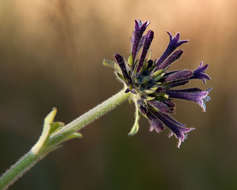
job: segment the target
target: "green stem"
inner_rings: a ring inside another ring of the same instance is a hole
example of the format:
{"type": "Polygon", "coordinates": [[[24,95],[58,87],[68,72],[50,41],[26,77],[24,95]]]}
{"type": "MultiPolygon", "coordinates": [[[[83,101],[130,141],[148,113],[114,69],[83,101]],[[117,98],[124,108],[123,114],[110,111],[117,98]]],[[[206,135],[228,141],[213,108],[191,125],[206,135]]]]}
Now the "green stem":
{"type": "Polygon", "coordinates": [[[38,159],[38,156],[33,154],[30,152],[29,152],[26,154],[19,160],[6,171],[1,178],[0,183],[0,189],[2,190],[6,189],[11,185],[19,178],[28,170],[35,164],[38,159]]]}
{"type": "Polygon", "coordinates": [[[124,93],[124,89],[119,92],[108,99],[87,112],[71,122],[64,127],[60,130],[52,135],[50,138],[49,144],[52,145],[60,144],[62,142],[71,134],[82,129],[95,120],[99,118],[115,108],[126,100],[127,100],[130,94],[128,93],[124,93]]]}
{"type": "Polygon", "coordinates": [[[45,156],[57,148],[59,144],[67,140],[67,138],[75,132],[80,130],[85,127],[89,124],[107,113],[111,111],[119,105],[121,104],[129,98],[129,93],[124,93],[124,89],[119,92],[108,99],[87,112],[74,120],[65,126],[61,129],[50,136],[45,146],[39,151],[35,152],[31,150],[26,154],[18,161],[7,170],[0,178],[0,190],[5,190],[23,175],[45,156]]]}

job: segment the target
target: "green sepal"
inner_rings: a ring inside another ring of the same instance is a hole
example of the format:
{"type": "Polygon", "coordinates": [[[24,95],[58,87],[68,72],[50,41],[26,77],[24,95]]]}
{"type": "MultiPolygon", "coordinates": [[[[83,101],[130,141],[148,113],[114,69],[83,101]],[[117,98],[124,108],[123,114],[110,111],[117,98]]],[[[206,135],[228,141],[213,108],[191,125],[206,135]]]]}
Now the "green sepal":
{"type": "Polygon", "coordinates": [[[155,77],[154,78],[155,81],[159,81],[165,74],[166,73],[161,73],[161,74],[155,77]]]}
{"type": "Polygon", "coordinates": [[[117,78],[122,80],[123,82],[125,80],[122,74],[118,72],[115,72],[115,74],[117,78]]]}
{"type": "Polygon", "coordinates": [[[150,50],[149,52],[148,50],[148,54],[146,59],[149,60],[151,59],[152,55],[152,51],[150,50]]]}
{"type": "Polygon", "coordinates": [[[153,94],[159,87],[160,86],[155,86],[151,88],[143,91],[146,93],[147,94],[153,94]]]}
{"type": "Polygon", "coordinates": [[[128,64],[131,68],[133,65],[133,58],[131,54],[128,58],[128,64]]]}
{"type": "Polygon", "coordinates": [[[119,72],[117,73],[122,73],[121,69],[118,64],[114,64],[114,67],[113,67],[115,71],[119,72]]]}
{"type": "Polygon", "coordinates": [[[115,62],[113,60],[105,59],[104,59],[102,63],[104,66],[109,67],[114,69],[115,62]]]}
{"type": "Polygon", "coordinates": [[[50,134],[51,134],[59,130],[64,126],[65,126],[65,123],[61,122],[53,122],[49,125],[51,125],[50,128],[50,134]]]}
{"type": "Polygon", "coordinates": [[[165,93],[160,93],[158,97],[156,98],[158,101],[162,101],[168,99],[169,99],[169,95],[165,93]]]}
{"type": "Polygon", "coordinates": [[[138,132],[139,128],[139,120],[140,116],[139,113],[139,109],[137,103],[135,103],[135,118],[133,126],[128,134],[129,136],[133,136],[134,135],[138,132]]]}
{"type": "Polygon", "coordinates": [[[146,100],[149,101],[156,99],[156,97],[152,96],[148,96],[147,95],[146,100]]]}
{"type": "Polygon", "coordinates": [[[158,70],[156,70],[156,71],[152,73],[152,77],[155,78],[158,76],[159,76],[165,71],[161,69],[158,70]]]}

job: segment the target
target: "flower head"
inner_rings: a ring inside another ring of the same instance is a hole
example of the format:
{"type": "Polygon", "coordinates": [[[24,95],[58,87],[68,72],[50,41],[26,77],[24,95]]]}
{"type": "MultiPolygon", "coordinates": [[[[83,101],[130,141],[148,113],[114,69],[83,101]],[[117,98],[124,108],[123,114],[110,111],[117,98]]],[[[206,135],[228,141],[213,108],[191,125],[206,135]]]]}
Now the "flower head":
{"type": "Polygon", "coordinates": [[[173,100],[174,98],[188,100],[196,103],[201,107],[203,111],[206,111],[205,103],[210,100],[209,94],[210,90],[202,90],[197,88],[179,89],[175,87],[184,85],[193,79],[201,79],[204,83],[211,78],[204,72],[208,66],[201,63],[199,67],[194,71],[188,70],[169,71],[169,67],[178,59],[180,58],[183,53],[181,49],[175,50],[181,45],[188,42],[187,40],[180,40],[180,34],[178,33],[173,36],[168,31],[169,39],[169,43],[163,54],[157,59],[152,59],[147,55],[152,41],[154,37],[154,32],[150,29],[145,35],[144,33],[149,23],[148,21],[144,22],[135,19],[135,27],[132,38],[131,45],[131,51],[127,61],[121,55],[117,54],[115,56],[116,61],[114,65],[116,75],[124,84],[126,88],[126,93],[132,93],[132,99],[135,104],[136,109],[135,116],[136,117],[134,125],[129,134],[133,135],[137,133],[139,127],[138,123],[139,115],[140,114],[146,117],[150,124],[150,131],[155,131],[158,133],[164,130],[164,126],[168,127],[170,131],[170,136],[174,135],[178,140],[178,148],[186,138],[188,133],[192,131],[195,128],[186,128],[185,125],[177,121],[170,116],[174,111],[175,107],[173,100]],[[140,55],[138,59],[138,54],[140,55]]]}

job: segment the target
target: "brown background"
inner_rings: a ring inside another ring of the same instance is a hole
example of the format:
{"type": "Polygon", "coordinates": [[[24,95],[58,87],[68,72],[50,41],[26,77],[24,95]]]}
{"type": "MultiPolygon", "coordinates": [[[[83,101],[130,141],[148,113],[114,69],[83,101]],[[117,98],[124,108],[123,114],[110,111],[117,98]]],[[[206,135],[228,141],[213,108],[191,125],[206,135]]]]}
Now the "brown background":
{"type": "Polygon", "coordinates": [[[176,139],[167,139],[167,131],[159,135],[148,131],[148,124],[145,120],[141,120],[141,129],[136,137],[128,137],[127,134],[133,122],[133,106],[126,103],[82,131],[84,138],[66,143],[63,148],[51,154],[14,185],[9,189],[16,190],[24,190],[28,189],[41,190],[68,190],[81,189],[86,190],[105,189],[133,189],[140,190],[155,189],[198,190],[202,189],[215,190],[224,189],[233,190],[237,189],[237,158],[236,140],[237,134],[236,126],[237,118],[236,84],[237,54],[236,48],[237,36],[236,12],[237,4],[235,0],[136,0],[106,0],[102,1],[62,0],[7,0],[1,0],[0,5],[0,144],[1,149],[0,168],[1,173],[13,163],[32,146],[40,134],[43,119],[53,106],[57,106],[59,110],[57,120],[68,122],[120,90],[121,86],[116,80],[111,70],[101,65],[103,58],[111,58],[117,52],[127,56],[130,49],[130,39],[135,19],[148,20],[152,23],[149,27],[155,31],[155,38],[152,47],[153,58],[158,57],[165,48],[168,42],[166,31],[182,33],[182,39],[189,39],[191,43],[183,45],[184,55],[173,68],[196,68],[202,60],[209,65],[208,72],[212,78],[205,86],[197,81],[192,83],[203,88],[214,87],[211,93],[212,101],[207,104],[207,113],[203,113],[197,105],[181,101],[177,102],[176,119],[196,128],[178,151],[176,147],[176,139]]]}

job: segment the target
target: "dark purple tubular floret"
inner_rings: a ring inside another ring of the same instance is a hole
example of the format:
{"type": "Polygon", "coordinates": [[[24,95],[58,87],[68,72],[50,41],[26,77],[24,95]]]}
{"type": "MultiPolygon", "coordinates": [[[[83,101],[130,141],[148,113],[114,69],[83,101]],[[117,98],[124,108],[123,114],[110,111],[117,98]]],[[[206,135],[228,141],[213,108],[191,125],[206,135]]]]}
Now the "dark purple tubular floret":
{"type": "Polygon", "coordinates": [[[187,100],[192,101],[196,103],[202,108],[204,112],[206,111],[206,107],[205,102],[209,101],[211,99],[208,96],[210,90],[203,91],[203,90],[196,88],[188,88],[190,89],[178,90],[167,90],[166,92],[170,97],[171,98],[175,98],[187,100]]]}
{"type": "Polygon", "coordinates": [[[142,47],[143,47],[146,37],[146,35],[143,35],[141,38],[137,48],[137,51],[135,52],[139,52],[142,47]]]}
{"type": "Polygon", "coordinates": [[[186,43],[189,41],[185,40],[180,40],[180,33],[178,33],[173,37],[170,32],[167,32],[169,36],[170,40],[170,41],[167,48],[160,58],[156,61],[156,64],[158,68],[159,66],[173,51],[178,47],[184,43],[186,43]]]}
{"type": "Polygon", "coordinates": [[[156,116],[149,112],[149,113],[146,114],[147,118],[148,117],[150,125],[150,129],[149,129],[151,133],[154,129],[157,133],[159,133],[164,130],[164,126],[163,124],[156,116]]]}
{"type": "Polygon", "coordinates": [[[154,32],[150,30],[149,30],[145,37],[145,41],[143,46],[143,50],[138,64],[137,71],[138,72],[139,72],[143,65],[143,63],[147,54],[148,50],[150,46],[154,36],[154,32]]]}
{"type": "Polygon", "coordinates": [[[193,76],[190,78],[195,79],[201,79],[205,84],[206,80],[210,80],[210,79],[209,75],[205,73],[205,70],[208,68],[208,64],[204,65],[203,66],[203,62],[201,62],[200,66],[195,70],[193,72],[193,76]]]}
{"type": "Polygon", "coordinates": [[[189,70],[183,70],[179,71],[169,74],[165,79],[166,82],[171,82],[175,81],[186,80],[190,79],[193,75],[193,72],[189,70]]]}
{"type": "Polygon", "coordinates": [[[126,68],[126,66],[124,60],[122,56],[118,54],[116,54],[115,57],[118,64],[121,70],[124,77],[130,85],[132,82],[131,77],[130,77],[126,68]]]}
{"type": "Polygon", "coordinates": [[[180,58],[183,53],[183,52],[182,50],[178,50],[176,51],[168,57],[165,61],[160,63],[161,64],[157,64],[156,68],[159,69],[164,69],[168,67],[170,65],[175,61],[180,58]]]}
{"type": "Polygon", "coordinates": [[[159,118],[171,131],[172,132],[171,135],[174,134],[175,134],[176,138],[178,138],[179,142],[178,140],[178,148],[180,148],[181,143],[184,141],[187,135],[187,133],[191,132],[194,129],[192,128],[186,128],[185,125],[175,120],[168,115],[160,112],[157,112],[156,114],[157,118],[159,118]]]}
{"type": "Polygon", "coordinates": [[[149,24],[149,22],[147,21],[143,23],[143,22],[139,20],[135,20],[135,29],[133,33],[132,42],[132,56],[134,61],[137,54],[140,42],[142,38],[142,36],[144,32],[149,24]]]}
{"type": "Polygon", "coordinates": [[[149,103],[148,104],[150,105],[154,108],[164,113],[172,113],[173,111],[173,109],[169,107],[166,103],[158,101],[152,100],[147,102],[149,103]]]}
{"type": "Polygon", "coordinates": [[[203,90],[196,88],[180,89],[175,88],[184,85],[193,79],[198,79],[203,81],[204,83],[211,78],[205,72],[208,66],[201,63],[198,68],[192,71],[185,69],[183,70],[169,71],[169,67],[177,60],[180,58],[183,53],[181,49],[175,50],[180,46],[189,41],[185,40],[180,40],[180,34],[178,33],[173,36],[168,32],[170,40],[168,46],[159,59],[152,60],[151,58],[146,58],[154,36],[154,32],[150,29],[145,36],[143,34],[149,23],[148,21],[144,22],[136,19],[132,40],[132,47],[129,58],[126,62],[121,55],[117,54],[115,56],[116,62],[119,67],[115,67],[117,76],[122,80],[126,88],[125,93],[131,93],[131,96],[136,106],[136,118],[134,126],[129,134],[135,134],[138,130],[138,118],[139,113],[147,118],[150,124],[150,131],[155,131],[158,133],[164,130],[165,125],[171,132],[171,136],[174,135],[178,140],[178,148],[181,144],[185,140],[189,132],[193,131],[193,128],[186,128],[185,125],[177,121],[170,116],[174,112],[175,108],[174,99],[181,99],[191,101],[196,103],[201,107],[203,111],[206,111],[206,107],[205,103],[210,100],[209,94],[212,89],[203,90]],[[140,58],[135,59],[140,49],[142,49],[140,58]]]}

